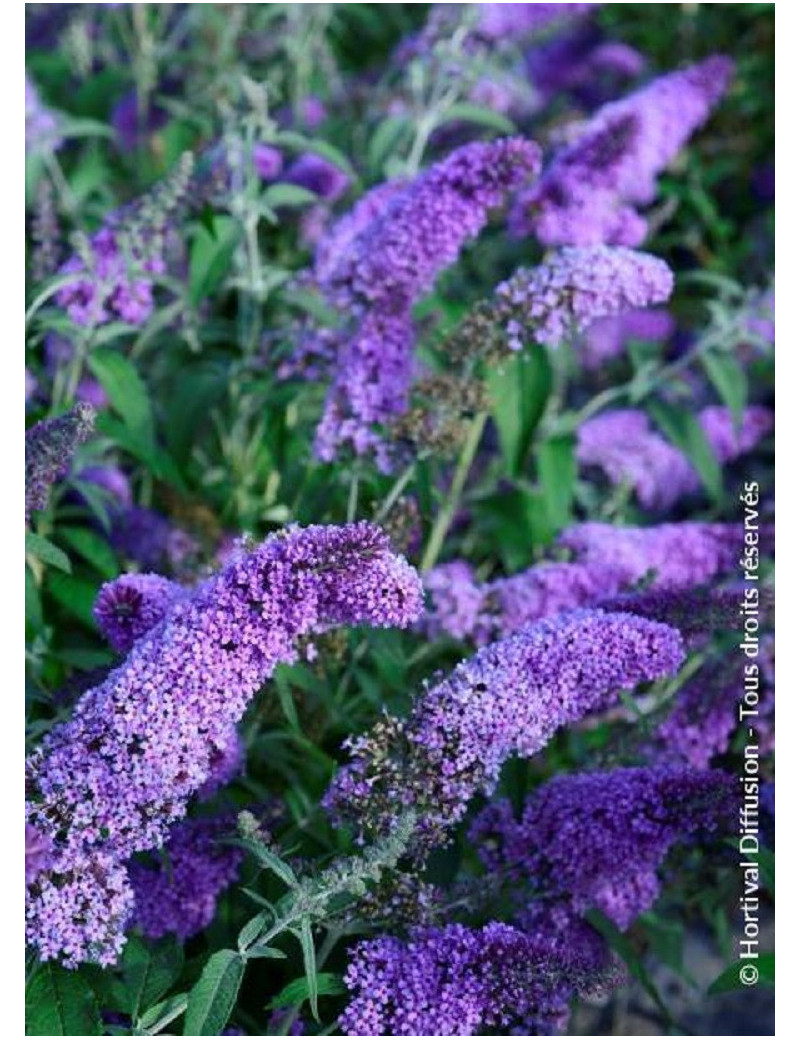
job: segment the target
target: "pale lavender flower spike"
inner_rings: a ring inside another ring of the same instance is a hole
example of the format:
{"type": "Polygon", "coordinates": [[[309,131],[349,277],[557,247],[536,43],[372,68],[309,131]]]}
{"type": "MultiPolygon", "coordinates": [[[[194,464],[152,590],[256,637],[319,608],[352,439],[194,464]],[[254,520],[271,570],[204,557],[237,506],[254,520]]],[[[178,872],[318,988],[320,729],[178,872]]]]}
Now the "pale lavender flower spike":
{"type": "Polygon", "coordinates": [[[615,702],[620,690],[631,689],[639,683],[675,673],[685,655],[680,634],[668,626],[626,614],[611,614],[596,610],[580,610],[539,621],[484,649],[457,667],[446,680],[424,691],[405,720],[388,718],[378,723],[373,731],[348,743],[352,760],[338,772],[324,799],[336,818],[367,830],[387,830],[401,813],[411,807],[419,814],[418,835],[422,848],[442,843],[449,828],[460,820],[474,794],[492,791],[504,762],[512,756],[532,757],[548,743],[558,728],[615,702]]]}
{"type": "Polygon", "coordinates": [[[535,144],[516,137],[489,142],[474,142],[458,149],[402,187],[393,184],[371,192],[355,209],[351,219],[335,227],[336,251],[322,243],[318,249],[321,286],[332,304],[350,317],[350,324],[340,334],[334,379],[317,433],[316,452],[325,462],[333,459],[341,445],[350,444],[359,455],[378,447],[380,441],[372,426],[404,412],[411,383],[415,329],[412,313],[413,304],[432,289],[437,275],[456,260],[463,246],[483,230],[492,211],[502,205],[510,193],[537,176],[540,152],[535,144]]]}
{"type": "Polygon", "coordinates": [[[726,57],[712,56],[693,66],[662,76],[625,98],[605,105],[589,120],[576,140],[556,154],[538,185],[519,196],[511,217],[511,227],[520,235],[534,234],[547,246],[613,244],[638,246],[647,235],[647,222],[636,209],[652,202],[656,194],[656,179],[680,151],[694,131],[703,124],[724,93],[733,74],[733,62],[726,57]]]}
{"type": "Polygon", "coordinates": [[[131,897],[124,863],[135,852],[162,845],[173,822],[184,816],[189,799],[207,784],[221,750],[230,744],[232,726],[241,718],[248,703],[279,664],[297,661],[299,639],[338,625],[406,626],[416,620],[422,607],[421,583],[413,567],[391,550],[386,534],[368,523],[294,528],[269,538],[251,554],[238,556],[223,571],[175,602],[163,620],[135,643],[125,661],[100,685],[82,695],[70,720],[52,729],[27,763],[28,787],[27,820],[53,843],[52,866],[28,889],[27,936],[44,960],[59,957],[70,966],[86,960],[112,964],[120,950],[131,897]],[[77,908],[91,906],[90,920],[77,908]]]}
{"type": "Polygon", "coordinates": [[[535,341],[554,347],[599,319],[635,308],[647,307],[667,300],[672,292],[674,281],[672,273],[665,262],[649,254],[619,247],[598,246],[589,248],[568,248],[552,253],[536,268],[519,270],[508,281],[495,288],[495,299],[504,322],[510,349],[519,350],[526,342],[535,341]]]}

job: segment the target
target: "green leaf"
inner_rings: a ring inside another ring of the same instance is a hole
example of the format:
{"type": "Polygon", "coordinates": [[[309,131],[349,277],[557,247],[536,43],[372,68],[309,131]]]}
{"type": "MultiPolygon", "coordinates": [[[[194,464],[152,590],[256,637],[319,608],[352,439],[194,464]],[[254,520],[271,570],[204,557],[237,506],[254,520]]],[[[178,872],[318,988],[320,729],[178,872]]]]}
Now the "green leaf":
{"type": "Polygon", "coordinates": [[[730,354],[717,352],[706,352],[701,355],[701,360],[709,379],[716,390],[721,400],[729,409],[737,426],[741,423],[743,412],[747,402],[747,378],[738,360],[730,354]]]}
{"type": "Polygon", "coordinates": [[[237,943],[240,953],[244,954],[247,948],[256,940],[263,930],[268,921],[274,919],[274,914],[268,911],[262,911],[245,924],[240,931],[237,939],[237,943]]]}
{"type": "Polygon", "coordinates": [[[27,564],[25,570],[25,617],[27,622],[37,631],[41,629],[43,625],[43,616],[41,598],[35,577],[27,564]]]}
{"type": "Polygon", "coordinates": [[[278,948],[265,945],[256,945],[251,947],[247,950],[245,955],[248,960],[253,959],[286,959],[286,954],[278,948]]]}
{"type": "Polygon", "coordinates": [[[188,1003],[188,997],[186,993],[181,993],[172,996],[152,1007],[140,1017],[137,1024],[139,1029],[147,1035],[156,1035],[185,1011],[188,1003]]]}
{"type": "Polygon", "coordinates": [[[283,131],[276,135],[276,143],[297,152],[310,152],[315,153],[326,159],[350,175],[353,179],[357,179],[357,175],[349,159],[337,148],[327,141],[310,138],[293,131],[283,131]]]}
{"type": "Polygon", "coordinates": [[[670,1024],[673,1022],[672,1016],[665,1004],[658,989],[644,966],[642,960],[628,938],[618,929],[616,925],[597,910],[591,910],[586,913],[586,918],[593,927],[605,938],[612,950],[618,954],[624,962],[631,974],[643,987],[670,1024]]]}
{"type": "Polygon", "coordinates": [[[71,573],[71,562],[64,552],[47,539],[33,532],[26,532],[25,539],[25,553],[39,559],[43,562],[68,574],[71,573]]]}
{"type": "Polygon", "coordinates": [[[96,569],[104,578],[114,578],[119,572],[119,565],[115,554],[105,539],[90,529],[83,527],[64,526],[59,529],[59,533],[65,542],[96,569]]]}
{"type": "MultiPolygon", "coordinates": [[[[285,986],[266,1006],[267,1010],[278,1010],[300,1004],[309,997],[309,990],[307,976],[294,980],[285,986]]],[[[319,996],[337,996],[347,991],[342,982],[340,976],[329,973],[321,973],[316,976],[317,984],[317,991],[319,996]]]]}
{"type": "Polygon", "coordinates": [[[282,207],[296,207],[311,204],[320,200],[317,194],[297,185],[281,182],[272,185],[267,188],[261,197],[263,204],[272,210],[282,207]]]}
{"type": "Polygon", "coordinates": [[[514,134],[516,130],[515,124],[498,112],[478,105],[466,102],[459,102],[448,108],[441,119],[442,123],[457,121],[466,122],[487,127],[498,131],[504,134],[514,134]]]}
{"type": "Polygon", "coordinates": [[[149,943],[135,936],[131,936],[126,944],[121,963],[122,979],[115,991],[121,1009],[135,1017],[161,999],[180,976],[184,961],[182,949],[174,938],[164,939],[156,943],[149,943]]]}
{"type": "Polygon", "coordinates": [[[401,143],[403,138],[409,134],[411,129],[411,123],[407,116],[401,115],[394,115],[382,120],[375,130],[370,139],[367,150],[367,160],[369,168],[374,174],[383,174],[385,161],[398,147],[401,143]]]}
{"type": "Polygon", "coordinates": [[[93,614],[93,607],[98,590],[96,582],[90,581],[70,575],[51,572],[47,578],[47,588],[53,597],[67,613],[81,622],[92,630],[96,632],[93,614]]]}
{"type": "Polygon", "coordinates": [[[220,287],[230,269],[232,258],[240,239],[241,226],[231,217],[214,216],[213,221],[213,231],[202,225],[198,225],[191,245],[189,267],[189,298],[194,307],[220,287]]]}
{"type": "Polygon", "coordinates": [[[105,390],[113,408],[121,417],[125,425],[142,443],[153,444],[155,440],[154,431],[154,422],[148,390],[133,364],[121,354],[108,348],[95,349],[89,356],[88,365],[105,390]]]}
{"type": "Polygon", "coordinates": [[[316,962],[316,953],[313,938],[311,922],[309,917],[305,915],[302,919],[298,937],[302,948],[304,966],[308,988],[308,1000],[314,1020],[319,1021],[318,1003],[319,991],[319,985],[316,962]]]}
{"type": "Polygon", "coordinates": [[[641,920],[647,932],[652,947],[655,953],[663,963],[679,974],[683,973],[684,930],[680,923],[666,919],[653,912],[649,912],[642,915],[641,920]]]}
{"type": "Polygon", "coordinates": [[[39,967],[26,988],[26,1035],[67,1036],[103,1035],[103,1028],[94,993],[87,981],[78,972],[69,971],[54,963],[48,963],[39,967]]]}
{"type": "Polygon", "coordinates": [[[233,950],[221,950],[214,954],[206,964],[200,978],[189,994],[184,1026],[184,1036],[220,1035],[228,1021],[236,1000],[242,981],[245,965],[240,955],[233,950]]]}
{"type": "Polygon", "coordinates": [[[572,504],[574,496],[577,476],[577,464],[574,451],[574,437],[566,435],[552,438],[542,444],[537,455],[537,465],[539,482],[541,486],[549,520],[554,529],[559,529],[567,525],[572,517],[572,504]]]}
{"type": "Polygon", "coordinates": [[[647,404],[647,409],[653,419],[665,434],[684,454],[695,470],[710,497],[716,501],[721,501],[723,489],[721,468],[702,429],[694,416],[687,410],[662,400],[653,399],[647,404]]]}
{"type": "Polygon", "coordinates": [[[500,444],[508,474],[512,476],[518,475],[521,471],[534,434],[545,407],[550,392],[552,379],[549,361],[545,350],[538,343],[517,354],[510,355],[500,368],[490,371],[487,381],[493,403],[492,414],[500,439],[500,444]]]}
{"type": "Polygon", "coordinates": [[[262,866],[274,872],[289,888],[296,888],[298,884],[297,878],[289,865],[264,845],[252,839],[237,839],[235,844],[240,845],[252,853],[262,866]]]}
{"type": "Polygon", "coordinates": [[[757,984],[775,985],[775,953],[763,953],[758,956],[757,960],[751,960],[737,961],[724,970],[710,986],[707,991],[710,996],[736,990],[746,990],[753,988],[753,983],[745,984],[742,980],[741,972],[745,966],[754,967],[758,970],[757,984]]]}

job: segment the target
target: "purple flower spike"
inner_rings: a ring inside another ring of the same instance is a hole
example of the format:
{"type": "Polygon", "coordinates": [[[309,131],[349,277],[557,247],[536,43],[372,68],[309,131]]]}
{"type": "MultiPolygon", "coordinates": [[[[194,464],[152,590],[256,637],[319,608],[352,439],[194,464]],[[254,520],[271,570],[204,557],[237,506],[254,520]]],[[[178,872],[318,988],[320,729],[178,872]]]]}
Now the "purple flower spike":
{"type": "Polygon", "coordinates": [[[284,179],[288,182],[307,189],[328,202],[336,202],[350,187],[350,176],[336,165],[314,153],[306,153],[293,162],[286,172],[284,179]]]}
{"type": "Polygon", "coordinates": [[[65,881],[86,858],[103,856],[118,870],[133,853],[162,845],[172,823],[184,816],[189,799],[208,783],[221,750],[230,744],[232,727],[278,664],[297,661],[299,640],[338,625],[406,626],[417,620],[423,603],[419,577],[404,558],[392,553],[387,535],[367,522],[337,527],[292,528],[269,538],[250,555],[238,554],[224,570],[175,602],[163,620],[135,643],[126,659],[103,683],[82,695],[70,720],[53,728],[28,761],[28,821],[54,843],[52,869],[40,875],[29,903],[28,939],[44,957],[62,956],[68,964],[86,960],[113,961],[121,947],[124,921],[114,915],[103,917],[104,927],[90,932],[59,899],[65,881]]]}
{"type": "Polygon", "coordinates": [[[736,569],[742,549],[742,531],[740,525],[688,522],[658,525],[648,528],[628,527],[592,522],[576,525],[562,532],[558,543],[572,551],[579,562],[610,566],[622,570],[629,584],[647,580],[652,588],[667,589],[682,589],[695,587],[736,569]]]}
{"type": "Polygon", "coordinates": [[[489,870],[503,869],[530,882],[549,898],[564,902],[577,914],[596,907],[623,929],[655,902],[661,888],[657,870],[671,848],[696,834],[731,833],[735,828],[736,783],[728,774],[717,771],[702,772],[683,768],[623,768],[607,771],[557,776],[530,795],[520,821],[516,821],[508,801],[490,806],[479,815],[470,831],[470,840],[477,845],[489,870]]]}
{"type": "Polygon", "coordinates": [[[625,574],[612,566],[563,562],[542,563],[518,574],[481,584],[476,582],[469,567],[459,560],[432,569],[423,579],[432,605],[423,623],[426,633],[435,638],[445,633],[456,639],[468,639],[479,645],[510,635],[527,625],[542,618],[595,603],[599,598],[616,593],[624,583],[625,574]]]}
{"type": "Polygon", "coordinates": [[[426,170],[405,186],[383,186],[367,195],[348,218],[335,226],[333,244],[319,244],[316,276],[330,303],[352,316],[350,325],[340,332],[334,380],[316,437],[316,452],[324,461],[332,461],[341,446],[348,443],[358,455],[379,448],[380,440],[373,427],[405,411],[412,378],[415,328],[411,307],[432,288],[438,275],[455,261],[464,245],[483,231],[491,212],[503,204],[510,192],[519,188],[539,173],[539,151],[536,145],[518,138],[468,144],[426,170]]]}
{"type": "Polygon", "coordinates": [[[388,718],[378,723],[372,732],[350,742],[351,761],[336,776],[324,800],[335,817],[365,829],[386,831],[409,806],[419,813],[420,846],[440,844],[447,829],[460,820],[475,793],[492,791],[504,762],[512,756],[532,757],[547,744],[559,727],[614,703],[620,691],[676,672],[685,655],[680,633],[666,626],[629,615],[582,610],[543,620],[481,651],[457,667],[446,680],[424,691],[406,720],[388,718]]]}
{"type": "Polygon", "coordinates": [[[505,324],[511,350],[521,349],[525,341],[535,341],[554,347],[575,333],[585,329],[598,319],[636,308],[663,302],[672,294],[674,278],[667,264],[652,255],[628,249],[599,246],[592,248],[569,248],[553,253],[537,268],[520,270],[495,289],[495,300],[505,324]]]}
{"type": "Polygon", "coordinates": [[[344,978],[352,997],[338,1023],[345,1036],[469,1036],[485,1033],[492,1035],[551,1035],[564,1026],[571,1000],[580,992],[598,991],[613,973],[608,955],[597,943],[587,956],[585,946],[580,957],[567,941],[531,935],[507,924],[492,922],[477,930],[458,924],[413,929],[409,941],[385,935],[356,945],[344,978]]]}
{"type": "Polygon", "coordinates": [[[95,412],[89,405],[80,403],[62,416],[41,421],[25,432],[25,518],[27,523],[31,513],[46,507],[50,487],[65,475],[78,447],[90,437],[94,428],[95,412]]]}
{"type": "Polygon", "coordinates": [[[650,204],[656,195],[658,174],[668,166],[723,95],[733,74],[733,63],[726,57],[713,56],[694,66],[662,76],[627,97],[604,106],[591,118],[575,141],[555,155],[538,186],[520,195],[511,219],[512,228],[520,235],[534,233],[547,246],[612,244],[637,246],[645,239],[648,226],[635,207],[650,204]]]}
{"type": "MultiPolygon", "coordinates": [[[[600,468],[613,486],[629,485],[642,508],[662,511],[670,508],[684,496],[701,490],[702,484],[693,466],[680,450],[652,428],[647,413],[634,409],[621,409],[601,414],[583,424],[579,430],[576,456],[582,466],[600,468]]],[[[744,409],[740,428],[726,407],[710,406],[701,411],[697,419],[713,454],[721,464],[732,461],[753,448],[774,425],[774,417],[768,409],[756,406],[744,409]]]]}

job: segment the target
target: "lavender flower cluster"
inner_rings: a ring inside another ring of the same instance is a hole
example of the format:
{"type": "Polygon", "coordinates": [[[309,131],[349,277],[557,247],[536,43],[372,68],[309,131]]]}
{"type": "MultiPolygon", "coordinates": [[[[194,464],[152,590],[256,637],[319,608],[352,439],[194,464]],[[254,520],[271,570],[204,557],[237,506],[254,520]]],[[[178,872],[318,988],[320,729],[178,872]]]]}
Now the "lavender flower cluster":
{"type": "Polygon", "coordinates": [[[683,658],[683,643],[677,630],[631,615],[584,610],[545,619],[479,651],[442,682],[423,691],[406,720],[385,718],[369,734],[348,742],[351,760],[337,775],[324,800],[336,819],[353,823],[359,829],[386,831],[403,811],[412,809],[419,814],[419,843],[422,848],[440,843],[477,793],[492,791],[504,761],[513,756],[530,757],[543,749],[558,728],[615,702],[620,691],[676,672],[683,658]]]}
{"type": "MultiPolygon", "coordinates": [[[[701,482],[696,470],[682,452],[651,427],[647,414],[634,408],[605,412],[584,423],[578,431],[576,456],[582,467],[599,467],[613,486],[629,486],[642,508],[665,512],[684,496],[700,490],[701,482]]],[[[768,409],[758,406],[745,408],[739,425],[726,407],[710,406],[701,410],[697,420],[713,455],[721,464],[732,461],[751,450],[773,427],[774,417],[768,409]]]]}
{"type": "Polygon", "coordinates": [[[501,1035],[548,1035],[564,1026],[571,999],[578,993],[597,993],[615,980],[615,968],[605,952],[585,945],[579,950],[496,921],[476,930],[458,924],[416,929],[407,941],[386,935],[357,945],[344,978],[352,996],[338,1024],[347,1036],[471,1036],[502,1029],[501,1035]]]}
{"type": "Polygon", "coordinates": [[[316,451],[320,458],[331,461],[340,445],[349,443],[359,455],[378,445],[372,426],[404,411],[411,382],[415,331],[411,310],[414,303],[433,287],[436,276],[456,260],[462,247],[484,228],[491,212],[501,206],[510,193],[537,175],[540,163],[537,145],[514,137],[493,142],[467,144],[420,174],[410,184],[381,186],[332,232],[332,243],[321,246],[320,283],[331,301],[352,319],[341,337],[331,389],[317,434],[316,451]]]}
{"type": "Polygon", "coordinates": [[[162,845],[170,825],[184,815],[188,800],[208,782],[214,761],[231,742],[231,728],[278,663],[296,661],[298,639],[339,624],[406,625],[417,619],[422,602],[419,579],[404,559],[391,553],[386,536],[366,522],[342,527],[310,527],[271,537],[250,555],[237,557],[226,569],[174,603],[164,619],[134,644],[127,659],[100,685],[83,695],[69,721],[52,729],[29,759],[27,818],[54,845],[50,867],[37,876],[28,890],[27,935],[44,960],[58,955],[69,965],[88,959],[107,964],[116,960],[131,902],[124,863],[135,852],[162,845]],[[102,913],[95,901],[106,892],[115,912],[102,913]]]}
{"type": "Polygon", "coordinates": [[[727,88],[734,70],[730,59],[714,56],[686,69],[664,75],[624,99],[606,104],[590,119],[575,141],[555,154],[538,185],[519,196],[511,218],[513,228],[522,236],[534,232],[543,243],[550,246],[614,244],[637,247],[647,235],[647,224],[636,208],[651,203],[656,193],[656,179],[680,151],[694,131],[703,124],[727,88]]]}
{"type": "Polygon", "coordinates": [[[740,551],[742,533],[733,525],[707,525],[685,522],[644,528],[593,524],[579,525],[561,532],[560,545],[573,551],[573,561],[543,562],[513,576],[482,583],[478,582],[471,567],[464,561],[453,561],[435,567],[423,578],[430,605],[420,627],[433,638],[445,635],[483,645],[497,638],[515,633],[536,620],[585,606],[633,613],[668,623],[689,635],[729,626],[738,609],[738,593],[721,590],[713,594],[692,591],[712,580],[734,572],[740,551]],[[636,590],[638,583],[647,583],[646,590],[636,590]]]}
{"type": "Polygon", "coordinates": [[[106,224],[87,241],[80,243],[76,253],[61,266],[60,273],[70,279],[56,294],[56,300],[76,325],[94,327],[114,320],[136,325],[143,325],[154,311],[154,287],[158,277],[167,273],[173,219],[186,200],[194,161],[189,152],[178,164],[171,177],[153,193],[108,218],[106,224]]]}
{"type": "Polygon", "coordinates": [[[526,341],[535,341],[555,348],[575,333],[587,329],[594,321],[635,308],[647,307],[668,300],[673,288],[673,276],[668,266],[661,259],[628,249],[599,246],[591,248],[568,248],[553,253],[538,267],[532,270],[521,270],[495,290],[500,319],[505,326],[510,349],[519,351],[526,341]]]}
{"type": "Polygon", "coordinates": [[[661,888],[657,871],[671,848],[694,835],[732,832],[737,784],[728,774],[718,771],[698,771],[688,768],[653,767],[619,769],[554,777],[528,797],[520,819],[516,821],[509,802],[498,802],[486,808],[474,821],[469,834],[489,871],[505,870],[527,881],[547,898],[565,902],[571,911],[580,914],[591,908],[599,909],[622,929],[652,906],[661,888]]]}
{"type": "Polygon", "coordinates": [[[132,925],[149,939],[158,939],[170,933],[184,940],[203,930],[213,919],[219,895],[237,879],[243,856],[242,850],[221,841],[231,829],[231,820],[220,817],[200,817],[179,822],[172,829],[161,855],[148,861],[134,860],[129,867],[129,875],[134,897],[134,913],[132,925]]]}

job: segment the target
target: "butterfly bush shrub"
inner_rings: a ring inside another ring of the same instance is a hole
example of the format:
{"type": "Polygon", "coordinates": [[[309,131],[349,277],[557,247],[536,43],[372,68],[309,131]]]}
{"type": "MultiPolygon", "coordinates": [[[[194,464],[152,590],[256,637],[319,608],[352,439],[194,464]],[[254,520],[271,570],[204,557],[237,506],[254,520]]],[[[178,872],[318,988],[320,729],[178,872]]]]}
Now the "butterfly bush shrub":
{"type": "MultiPolygon", "coordinates": [[[[26,706],[25,923],[28,1035],[588,1035],[685,1032],[726,1032],[690,956],[700,948],[717,990],[728,987],[743,922],[737,844],[742,806],[755,821],[765,956],[774,896],[774,343],[772,16],[770,5],[480,4],[26,5],[25,116],[26,706]],[[759,782],[740,783],[746,747],[759,749],[759,782]],[[675,971],[695,984],[673,1007],[675,971]]],[[[764,1034],[772,1032],[766,956],[759,986],[745,994],[764,1034]]]]}

